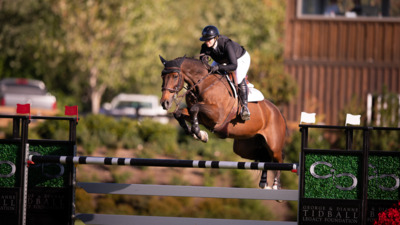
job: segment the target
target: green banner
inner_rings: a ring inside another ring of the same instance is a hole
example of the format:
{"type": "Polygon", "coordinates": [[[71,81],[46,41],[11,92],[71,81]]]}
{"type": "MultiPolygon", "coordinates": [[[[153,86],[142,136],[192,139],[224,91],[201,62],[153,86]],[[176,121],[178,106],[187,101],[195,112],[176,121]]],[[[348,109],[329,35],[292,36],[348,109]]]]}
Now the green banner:
{"type": "MultiPolygon", "coordinates": [[[[361,156],[357,155],[342,154],[338,153],[332,154],[308,153],[305,156],[305,185],[304,198],[339,199],[356,200],[362,198],[361,176],[362,172],[361,161],[361,156]]],[[[369,156],[368,183],[368,199],[383,200],[396,200],[400,199],[399,193],[400,173],[400,156],[376,155],[369,156]]]]}
{"type": "Polygon", "coordinates": [[[9,188],[11,188],[16,187],[20,172],[19,166],[19,157],[20,157],[18,153],[20,150],[20,148],[18,144],[0,144],[0,187],[9,188]]]}
{"type": "MultiPolygon", "coordinates": [[[[57,163],[43,163],[36,165],[31,165],[29,168],[28,183],[29,187],[64,187],[68,186],[68,177],[70,172],[73,168],[73,165],[64,165],[57,163]]],[[[30,154],[47,155],[67,156],[71,156],[74,154],[70,149],[70,145],[59,145],[52,143],[48,144],[30,144],[29,148],[30,150],[30,154]]]]}

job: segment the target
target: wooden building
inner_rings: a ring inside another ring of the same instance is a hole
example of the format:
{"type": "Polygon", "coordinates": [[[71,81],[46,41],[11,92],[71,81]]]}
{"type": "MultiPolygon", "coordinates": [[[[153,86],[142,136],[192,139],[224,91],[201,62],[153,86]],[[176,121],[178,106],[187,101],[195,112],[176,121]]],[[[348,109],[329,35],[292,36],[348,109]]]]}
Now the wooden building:
{"type": "MultiPolygon", "coordinates": [[[[364,109],[363,120],[366,116],[368,94],[381,93],[385,87],[391,93],[400,93],[400,15],[388,16],[388,7],[398,7],[398,1],[382,0],[382,4],[378,10],[378,14],[374,16],[366,16],[349,13],[333,16],[318,14],[318,8],[323,7],[315,3],[328,2],[323,0],[287,0],[287,11],[285,29],[285,44],[284,57],[285,71],[292,75],[298,85],[297,97],[287,105],[283,107],[283,112],[289,124],[299,124],[301,111],[317,113],[317,122],[329,125],[344,125],[339,123],[339,116],[346,107],[358,107],[364,109]],[[316,10],[309,14],[304,13],[307,5],[316,10]],[[353,98],[359,105],[355,106],[353,98]],[[384,3],[393,5],[383,6],[384,3]]],[[[371,2],[362,0],[361,2],[371,2]]]]}

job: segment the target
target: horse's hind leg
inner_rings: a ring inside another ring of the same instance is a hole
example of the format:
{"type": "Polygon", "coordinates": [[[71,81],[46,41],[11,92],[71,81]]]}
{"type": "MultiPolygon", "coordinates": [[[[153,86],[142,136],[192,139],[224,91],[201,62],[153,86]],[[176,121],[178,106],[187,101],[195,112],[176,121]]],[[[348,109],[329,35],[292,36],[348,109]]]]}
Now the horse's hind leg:
{"type": "MultiPolygon", "coordinates": [[[[255,137],[247,139],[235,139],[234,144],[234,152],[240,156],[247,159],[255,160],[261,162],[265,162],[270,161],[270,157],[266,150],[266,145],[263,140],[264,138],[260,135],[256,135],[255,137]]],[[[262,170],[261,177],[259,184],[259,187],[263,189],[271,189],[268,185],[267,174],[267,170],[262,170]]]]}
{"type": "Polygon", "coordinates": [[[281,171],[279,170],[275,170],[273,171],[274,173],[274,181],[272,189],[277,190],[281,189],[280,177],[281,171]]]}
{"type": "Polygon", "coordinates": [[[272,189],[268,186],[267,175],[267,170],[263,170],[261,176],[259,184],[259,187],[262,189],[272,189]]]}
{"type": "MultiPolygon", "coordinates": [[[[283,163],[283,152],[282,154],[283,145],[268,145],[268,147],[267,148],[271,150],[269,151],[271,155],[270,158],[272,159],[271,161],[275,163],[283,163]]],[[[272,189],[277,190],[281,189],[281,184],[280,179],[281,171],[279,170],[273,170],[274,179],[272,187],[272,189]]]]}
{"type": "MultiPolygon", "coordinates": [[[[274,180],[273,182],[272,189],[277,190],[281,189],[280,176],[280,170],[274,170],[273,172],[274,176],[274,180]]],[[[263,170],[261,176],[259,184],[259,187],[263,189],[270,189],[272,188],[268,186],[267,175],[267,170],[263,170]]]]}

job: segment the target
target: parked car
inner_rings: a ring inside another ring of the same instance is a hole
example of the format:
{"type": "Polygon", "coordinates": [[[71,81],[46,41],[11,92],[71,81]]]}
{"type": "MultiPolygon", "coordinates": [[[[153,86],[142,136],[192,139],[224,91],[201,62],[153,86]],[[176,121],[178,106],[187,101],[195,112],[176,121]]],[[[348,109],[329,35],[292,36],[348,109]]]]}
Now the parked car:
{"type": "Polygon", "coordinates": [[[138,119],[142,117],[150,117],[162,123],[168,123],[169,119],[167,115],[167,111],[163,109],[159,103],[158,97],[154,95],[147,95],[135,94],[121,93],[114,97],[110,103],[104,103],[101,109],[100,108],[100,113],[116,117],[126,117],[138,119]]]}
{"type": "Polygon", "coordinates": [[[15,111],[17,104],[25,104],[29,103],[31,110],[31,114],[42,115],[55,115],[57,111],[56,97],[51,94],[47,91],[46,87],[43,81],[31,79],[19,78],[5,78],[0,81],[0,113],[4,114],[15,113],[15,111]]]}

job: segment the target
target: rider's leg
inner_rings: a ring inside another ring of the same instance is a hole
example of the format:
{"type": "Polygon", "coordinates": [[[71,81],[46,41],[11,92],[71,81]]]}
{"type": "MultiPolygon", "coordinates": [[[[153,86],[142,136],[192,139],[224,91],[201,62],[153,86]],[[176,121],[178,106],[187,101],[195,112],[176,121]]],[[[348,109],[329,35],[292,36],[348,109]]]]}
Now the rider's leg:
{"type": "Polygon", "coordinates": [[[242,105],[241,114],[241,118],[244,120],[249,120],[250,118],[250,113],[248,107],[248,90],[247,86],[246,81],[244,78],[243,80],[239,85],[239,90],[240,100],[242,105]]]}
{"type": "Polygon", "coordinates": [[[250,55],[246,52],[243,56],[238,59],[238,65],[236,71],[237,80],[239,88],[239,94],[242,105],[241,116],[243,120],[249,120],[250,118],[250,113],[247,106],[248,98],[248,90],[247,86],[246,79],[245,80],[250,64],[250,55]]]}

